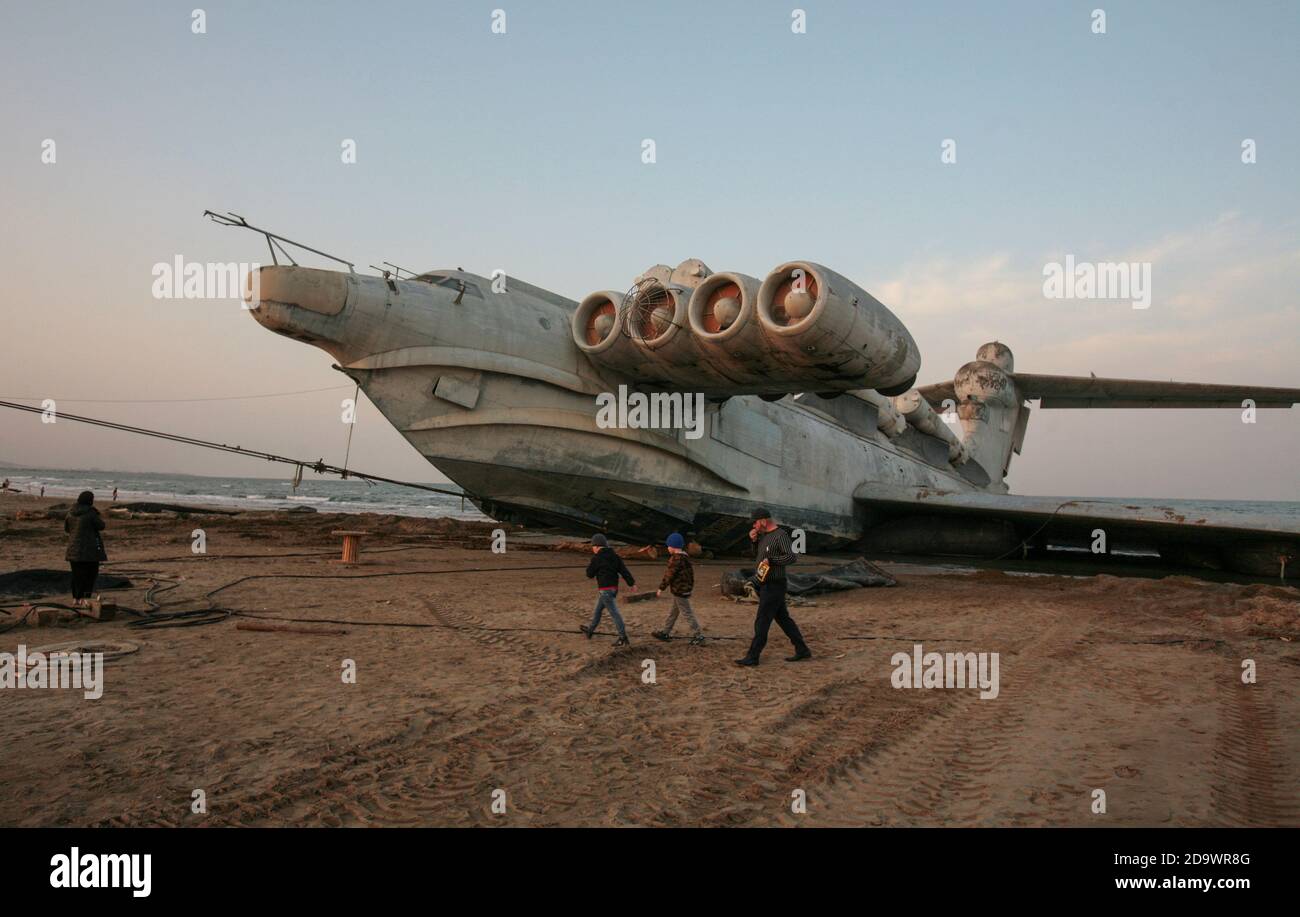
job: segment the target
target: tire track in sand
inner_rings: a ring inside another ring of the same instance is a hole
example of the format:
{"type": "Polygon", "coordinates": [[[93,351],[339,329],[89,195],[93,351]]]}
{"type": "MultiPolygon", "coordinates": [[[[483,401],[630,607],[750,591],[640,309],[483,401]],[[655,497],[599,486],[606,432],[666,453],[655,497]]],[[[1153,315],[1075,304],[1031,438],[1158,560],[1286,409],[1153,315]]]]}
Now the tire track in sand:
{"type": "Polygon", "coordinates": [[[1025,737],[1026,712],[1048,669],[1073,655],[1082,624],[1061,614],[1040,633],[1021,643],[1013,653],[1001,653],[999,697],[980,701],[977,689],[942,691],[948,702],[934,704],[931,713],[899,741],[840,761],[833,776],[820,786],[808,787],[809,806],[808,815],[793,815],[786,806],[776,823],[790,826],[809,823],[843,826],[936,824],[971,825],[990,823],[994,792],[987,778],[1018,754],[1025,737]]]}
{"type": "Polygon", "coordinates": [[[563,667],[584,660],[585,656],[566,650],[561,650],[542,644],[520,632],[495,628],[481,617],[462,608],[437,604],[425,599],[424,603],[437,622],[456,631],[484,649],[493,650],[503,649],[516,652],[522,657],[517,663],[526,674],[533,677],[556,677],[565,674],[563,667]]]}
{"type": "MultiPolygon", "coordinates": [[[[495,700],[455,715],[455,727],[410,738],[400,747],[378,749],[366,767],[353,768],[347,777],[348,795],[328,794],[313,803],[307,820],[327,824],[484,824],[493,819],[488,810],[492,790],[504,783],[513,763],[538,753],[544,747],[545,733],[538,734],[529,727],[543,701],[554,696],[554,681],[566,677],[574,664],[586,658],[576,653],[560,650],[516,631],[496,630],[482,618],[466,609],[425,600],[424,604],[436,621],[452,630],[458,638],[498,656],[498,663],[509,667],[528,688],[520,691],[505,690],[495,700]]],[[[311,787],[309,782],[294,795],[302,798],[311,787]]]]}
{"type": "Polygon", "coordinates": [[[1247,685],[1234,678],[1219,680],[1220,729],[1216,736],[1211,768],[1213,779],[1211,789],[1214,811],[1223,826],[1289,827],[1300,824],[1300,792],[1294,779],[1289,779],[1276,751],[1281,739],[1273,706],[1259,684],[1247,685]]]}
{"type": "MultiPolygon", "coordinates": [[[[492,782],[485,776],[538,749],[542,741],[525,737],[520,727],[553,692],[554,680],[568,676],[571,665],[587,657],[547,646],[516,632],[483,630],[488,625],[474,613],[425,601],[434,619],[477,648],[506,652],[505,664],[515,669],[529,688],[521,691],[504,690],[496,699],[472,708],[449,711],[431,707],[413,711],[406,722],[366,742],[328,750],[312,763],[279,772],[259,789],[211,788],[208,815],[195,817],[195,825],[246,825],[293,823],[313,825],[458,823],[477,822],[465,807],[487,799],[492,782]]],[[[101,825],[155,824],[175,816],[176,805],[152,803],[133,812],[101,821],[101,825]]]]}

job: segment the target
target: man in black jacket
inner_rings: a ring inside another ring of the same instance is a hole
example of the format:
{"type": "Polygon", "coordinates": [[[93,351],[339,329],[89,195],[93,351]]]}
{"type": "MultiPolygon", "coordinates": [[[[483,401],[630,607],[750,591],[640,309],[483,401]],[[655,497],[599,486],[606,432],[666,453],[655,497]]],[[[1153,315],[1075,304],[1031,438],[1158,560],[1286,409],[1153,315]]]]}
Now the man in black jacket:
{"type": "Polygon", "coordinates": [[[747,654],[734,662],[742,666],[757,666],[771,625],[774,620],[794,645],[795,655],[786,658],[787,663],[810,659],[812,655],[797,625],[790,615],[786,603],[786,567],[796,561],[790,536],[772,521],[770,512],[761,508],[753,511],[751,517],[755,523],[749,535],[754,544],[757,567],[755,575],[759,599],[754,628],[755,633],[747,654]]]}
{"type": "Polygon", "coordinates": [[[592,539],[593,557],[586,571],[587,578],[596,578],[598,589],[598,598],[590,625],[580,628],[589,640],[593,637],[603,612],[607,608],[619,634],[614,646],[625,646],[629,644],[623,621],[617,607],[616,600],[620,575],[625,580],[632,591],[636,591],[635,581],[622,559],[609,545],[605,535],[597,533],[592,539]]]}

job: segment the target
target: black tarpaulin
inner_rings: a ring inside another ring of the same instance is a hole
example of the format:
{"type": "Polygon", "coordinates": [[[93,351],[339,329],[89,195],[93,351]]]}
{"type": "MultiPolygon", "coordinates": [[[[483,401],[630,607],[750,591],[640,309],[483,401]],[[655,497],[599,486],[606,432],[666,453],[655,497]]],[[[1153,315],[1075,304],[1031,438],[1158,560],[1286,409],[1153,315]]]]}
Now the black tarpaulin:
{"type": "MultiPolygon", "coordinates": [[[[787,593],[796,596],[808,596],[843,590],[876,586],[894,586],[898,583],[892,576],[862,557],[851,562],[815,573],[799,573],[791,572],[787,574],[787,593]]],[[[754,568],[744,568],[737,571],[723,573],[721,589],[723,595],[742,596],[746,594],[745,586],[755,574],[754,568]]]]}

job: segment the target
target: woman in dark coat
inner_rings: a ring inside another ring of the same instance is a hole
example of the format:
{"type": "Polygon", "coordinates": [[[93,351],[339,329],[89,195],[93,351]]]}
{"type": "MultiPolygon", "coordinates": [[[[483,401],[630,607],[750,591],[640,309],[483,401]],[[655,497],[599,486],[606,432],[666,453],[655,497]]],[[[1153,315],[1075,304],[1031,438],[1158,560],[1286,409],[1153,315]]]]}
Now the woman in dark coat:
{"type": "Polygon", "coordinates": [[[93,505],[94,495],[89,491],[83,491],[79,496],[75,505],[65,518],[65,532],[71,535],[65,557],[70,562],[72,594],[76,604],[80,605],[92,596],[100,562],[108,559],[99,533],[105,528],[105,522],[93,505]]]}

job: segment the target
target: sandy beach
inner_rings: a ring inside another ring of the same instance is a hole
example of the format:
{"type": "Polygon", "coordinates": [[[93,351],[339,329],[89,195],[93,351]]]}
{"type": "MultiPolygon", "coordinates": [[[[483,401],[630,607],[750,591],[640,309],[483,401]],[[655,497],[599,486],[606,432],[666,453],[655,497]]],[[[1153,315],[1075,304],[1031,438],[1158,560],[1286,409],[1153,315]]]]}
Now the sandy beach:
{"type": "MultiPolygon", "coordinates": [[[[0,825],[616,826],[807,825],[1299,825],[1300,809],[1300,589],[1213,583],[1182,576],[1153,579],[961,573],[879,560],[900,584],[821,596],[792,610],[816,656],[810,663],[785,664],[789,644],[775,627],[760,668],[735,668],[751,631],[754,606],[723,599],[713,584],[740,559],[698,560],[695,608],[711,640],[689,647],[682,621],[670,644],[650,638],[668,610],[668,599],[621,603],[634,645],[616,650],[608,633],[588,642],[578,631],[594,604],[584,553],[552,550],[511,530],[504,555],[491,553],[488,524],[384,516],[246,512],[228,516],[107,518],[105,573],[128,576],[133,588],[104,593],[126,608],[146,610],[145,590],[156,582],[163,612],[204,608],[211,602],[249,615],[329,621],[342,635],[238,630],[239,615],[205,626],[140,629],[126,612],[113,621],[15,627],[0,635],[0,653],[76,639],[129,642],[139,649],[107,665],[101,699],[66,690],[0,690],[0,825]],[[990,700],[971,689],[895,689],[891,657],[920,643],[926,651],[999,653],[1001,690],[990,700]],[[339,529],[367,530],[359,566],[338,565],[339,529]],[[189,551],[195,528],[206,534],[207,554],[189,551]],[[1245,659],[1254,660],[1257,683],[1240,681],[1245,659]],[[192,812],[195,790],[203,790],[207,812],[192,812]],[[1106,813],[1092,812],[1097,789],[1105,791],[1106,813]],[[355,662],[356,683],[343,682],[346,659],[355,662]],[[497,790],[504,791],[505,813],[492,811],[497,790]],[[801,791],[807,813],[791,811],[801,791]]],[[[36,568],[66,570],[62,524],[39,513],[57,501],[7,495],[0,499],[0,573],[36,568]]],[[[628,561],[644,591],[658,585],[663,559],[628,561]]]]}

